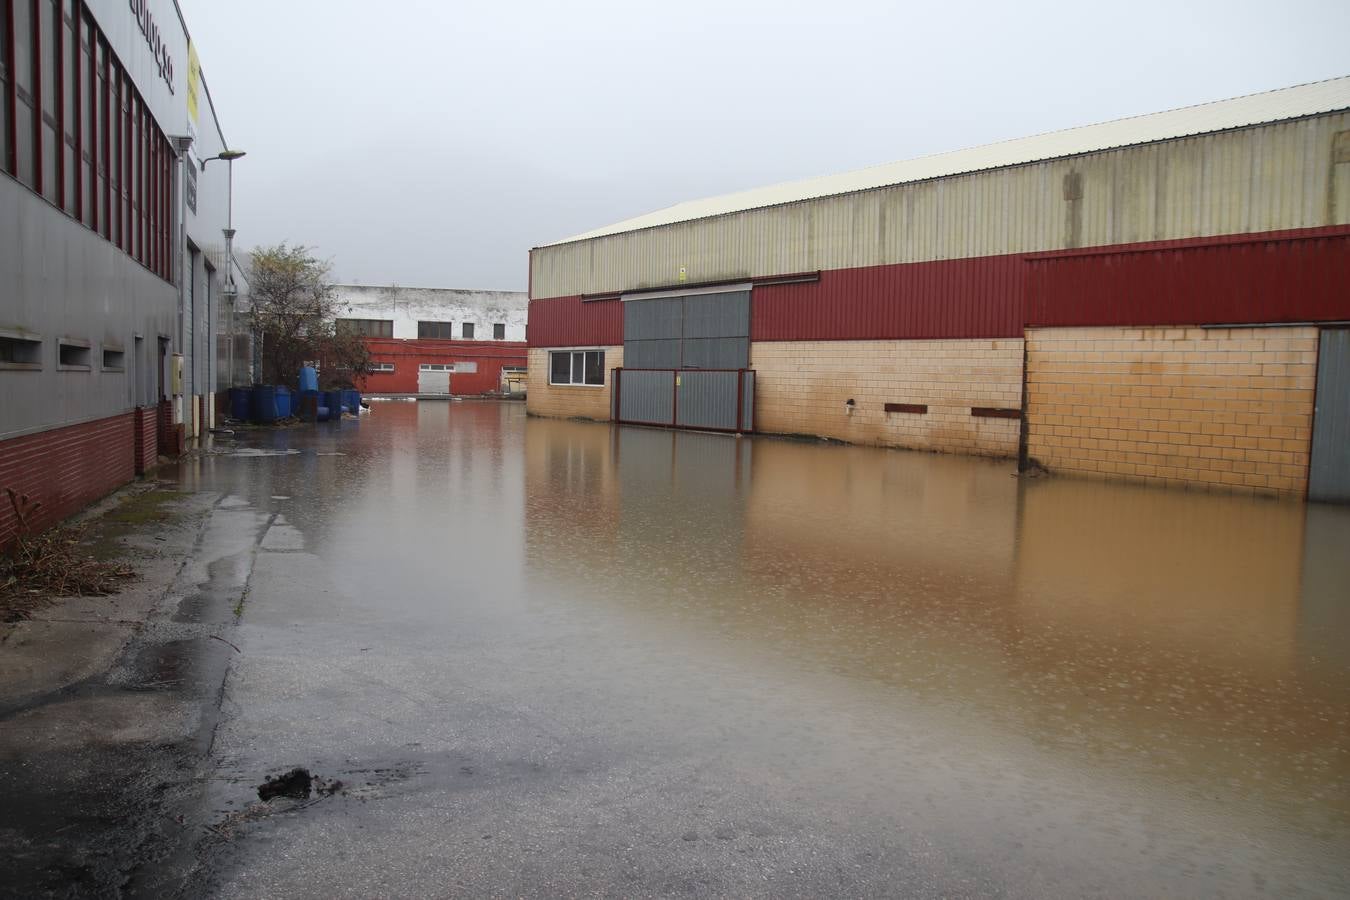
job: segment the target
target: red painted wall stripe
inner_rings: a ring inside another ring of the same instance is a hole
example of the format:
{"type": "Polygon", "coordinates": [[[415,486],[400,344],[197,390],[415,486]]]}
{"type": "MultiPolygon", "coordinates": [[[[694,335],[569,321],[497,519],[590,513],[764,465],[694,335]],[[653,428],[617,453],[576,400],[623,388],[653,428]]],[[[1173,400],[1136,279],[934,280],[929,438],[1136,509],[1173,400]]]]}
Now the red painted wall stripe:
{"type": "Polygon", "coordinates": [[[824,271],[817,282],[757,286],[752,290],[751,336],[754,341],[967,338],[1018,337],[1022,332],[1019,314],[1023,263],[1020,256],[996,256],[966,259],[824,271]]]}
{"type": "Polygon", "coordinates": [[[1350,226],[1206,242],[1164,242],[1043,255],[1027,259],[1026,322],[1030,325],[1088,326],[1246,324],[1350,319],[1350,226]]]}
{"type": "MultiPolygon", "coordinates": [[[[823,271],[816,282],[755,286],[752,293],[751,336],[754,341],[1020,338],[1026,325],[1136,325],[1256,323],[1350,319],[1350,225],[1119,245],[1103,247],[823,271]]],[[[624,304],[617,300],[583,302],[579,296],[530,300],[528,342],[532,348],[622,344],[624,304]]]]}

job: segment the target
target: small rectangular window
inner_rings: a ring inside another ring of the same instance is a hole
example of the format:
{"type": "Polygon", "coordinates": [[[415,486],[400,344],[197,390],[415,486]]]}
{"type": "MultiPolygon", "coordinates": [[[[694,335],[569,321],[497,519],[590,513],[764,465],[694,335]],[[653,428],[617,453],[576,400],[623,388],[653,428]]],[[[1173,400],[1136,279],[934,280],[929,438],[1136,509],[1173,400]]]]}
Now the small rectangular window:
{"type": "Polygon", "coordinates": [[[0,333],[0,369],[19,370],[37,370],[41,368],[41,342],[38,338],[12,333],[0,333]]]}
{"type": "Polygon", "coordinates": [[[576,351],[559,351],[550,353],[550,384],[600,386],[604,386],[604,350],[578,350],[576,351]]]}
{"type": "Polygon", "coordinates": [[[91,369],[92,352],[88,343],[72,339],[61,339],[58,343],[58,369],[87,371],[91,369]]]}
{"type": "Polygon", "coordinates": [[[495,323],[493,326],[493,336],[494,340],[505,340],[506,325],[503,323],[495,323]]]}
{"type": "Polygon", "coordinates": [[[477,365],[476,361],[470,361],[468,362],[457,362],[450,366],[451,371],[459,374],[466,373],[477,373],[477,365]]]}
{"type": "Polygon", "coordinates": [[[112,371],[121,372],[125,371],[125,351],[121,348],[104,346],[102,353],[102,367],[104,371],[112,371]]]}
{"type": "Polygon", "coordinates": [[[372,362],[369,370],[373,373],[390,373],[395,371],[394,364],[390,362],[372,362]]]}
{"type": "Polygon", "coordinates": [[[469,322],[462,323],[462,339],[474,339],[474,324],[469,322]]]}

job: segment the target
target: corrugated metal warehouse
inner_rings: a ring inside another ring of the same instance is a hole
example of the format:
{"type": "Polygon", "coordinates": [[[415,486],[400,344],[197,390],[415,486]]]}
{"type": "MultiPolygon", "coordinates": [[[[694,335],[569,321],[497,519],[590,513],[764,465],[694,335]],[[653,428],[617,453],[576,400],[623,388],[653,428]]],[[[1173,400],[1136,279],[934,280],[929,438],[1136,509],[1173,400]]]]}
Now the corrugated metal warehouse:
{"type": "MultiPolygon", "coordinates": [[[[226,232],[231,234],[229,149],[187,27],[173,0],[0,0],[0,270],[5,277],[0,303],[0,485],[41,504],[28,523],[38,529],[74,512],[155,465],[160,453],[176,455],[211,426],[214,392],[231,384],[229,322],[233,312],[234,263],[226,232]]],[[[17,518],[7,498],[0,502],[0,546],[17,532],[17,518]]]]}
{"type": "Polygon", "coordinates": [[[529,408],[533,414],[728,430],[820,435],[857,443],[1022,458],[1058,471],[1322,499],[1350,500],[1350,385],[1343,384],[1350,307],[1350,77],[676,205],[531,251],[529,408]]]}

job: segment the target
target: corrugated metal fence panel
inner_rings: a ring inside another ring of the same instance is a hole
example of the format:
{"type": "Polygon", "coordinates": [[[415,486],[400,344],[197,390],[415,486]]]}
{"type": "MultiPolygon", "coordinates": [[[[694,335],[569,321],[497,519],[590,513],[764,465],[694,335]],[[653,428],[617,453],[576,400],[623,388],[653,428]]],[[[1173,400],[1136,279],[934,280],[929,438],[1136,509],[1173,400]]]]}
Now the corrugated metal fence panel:
{"type": "Polygon", "coordinates": [[[1067,248],[1334,225],[1350,221],[1348,204],[1330,204],[1334,134],[1350,127],[1350,112],[1311,118],[820,198],[540,248],[532,252],[532,293],[539,297],[672,286],[681,266],[691,282],[1059,250],[1067,248]]]}
{"type": "Polygon", "coordinates": [[[1322,331],[1320,338],[1316,398],[1309,478],[1309,500],[1350,503],[1350,329],[1328,329],[1322,331]]]}
{"type": "Polygon", "coordinates": [[[733,371],[702,372],[684,370],[679,373],[677,392],[678,396],[676,424],[681,427],[735,430],[737,426],[739,372],[733,371]]]}
{"type": "Polygon", "coordinates": [[[821,272],[818,282],[756,286],[753,291],[752,338],[757,341],[969,338],[1017,337],[1022,334],[1021,307],[1023,268],[1021,257],[1002,256],[821,272]]]}
{"type": "Polygon", "coordinates": [[[624,312],[623,305],[618,299],[598,301],[583,301],[579,295],[530,301],[528,311],[527,343],[531,347],[614,346],[623,344],[624,312]]]}
{"type": "Polygon", "coordinates": [[[637,371],[625,369],[618,371],[619,383],[619,420],[624,422],[669,425],[674,422],[674,383],[675,373],[671,371],[637,371]]]}
{"type": "Polygon", "coordinates": [[[1027,324],[1048,326],[1150,325],[1284,322],[1350,319],[1350,228],[1340,227],[1311,236],[1240,240],[1196,246],[1103,249],[1027,260],[1027,324]]]}

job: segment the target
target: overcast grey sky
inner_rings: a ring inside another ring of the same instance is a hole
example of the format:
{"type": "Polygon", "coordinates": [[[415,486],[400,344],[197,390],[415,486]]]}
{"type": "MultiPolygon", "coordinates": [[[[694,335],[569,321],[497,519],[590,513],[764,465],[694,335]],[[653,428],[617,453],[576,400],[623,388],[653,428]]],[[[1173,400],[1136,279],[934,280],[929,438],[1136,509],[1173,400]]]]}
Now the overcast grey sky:
{"type": "Polygon", "coordinates": [[[528,248],[683,200],[1349,74],[1350,1],[1336,0],[1092,3],[904,3],[693,0],[664,4],[580,0],[534,4],[437,0],[179,0],[228,141],[249,154],[235,165],[235,221],[243,248],[285,240],[312,245],[333,263],[335,277],[371,284],[525,289],[528,248]]]}

